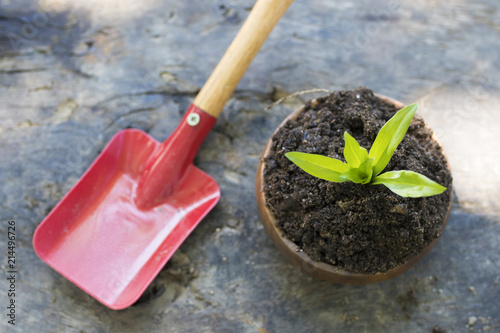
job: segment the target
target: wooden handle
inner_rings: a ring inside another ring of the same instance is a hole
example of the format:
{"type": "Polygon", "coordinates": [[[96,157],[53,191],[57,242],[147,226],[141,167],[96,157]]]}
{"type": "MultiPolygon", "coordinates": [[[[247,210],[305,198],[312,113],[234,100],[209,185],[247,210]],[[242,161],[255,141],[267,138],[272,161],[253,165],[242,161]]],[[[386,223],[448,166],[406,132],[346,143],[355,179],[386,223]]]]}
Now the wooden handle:
{"type": "Polygon", "coordinates": [[[252,10],[244,24],[209,78],[193,102],[195,105],[209,114],[217,118],[242,77],[255,56],[266,39],[283,14],[294,0],[258,0],[252,10]]]}

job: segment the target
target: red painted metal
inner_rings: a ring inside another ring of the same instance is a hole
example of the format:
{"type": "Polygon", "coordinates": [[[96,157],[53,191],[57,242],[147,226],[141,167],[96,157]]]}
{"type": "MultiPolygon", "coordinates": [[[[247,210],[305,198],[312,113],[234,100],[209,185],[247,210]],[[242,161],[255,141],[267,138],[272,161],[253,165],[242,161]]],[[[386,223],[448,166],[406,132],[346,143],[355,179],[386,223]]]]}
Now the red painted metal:
{"type": "Polygon", "coordinates": [[[36,229],[33,240],[34,248],[39,257],[53,268],[103,304],[113,309],[123,309],[136,301],[177,249],[201,220],[216,204],[220,197],[219,187],[213,178],[193,165],[193,159],[203,140],[217,120],[192,104],[175,132],[162,144],[142,131],[133,129],[122,131],[116,134],[81,178],[36,229]],[[194,114],[199,115],[199,123],[194,126],[188,125],[188,118],[194,114]]]}

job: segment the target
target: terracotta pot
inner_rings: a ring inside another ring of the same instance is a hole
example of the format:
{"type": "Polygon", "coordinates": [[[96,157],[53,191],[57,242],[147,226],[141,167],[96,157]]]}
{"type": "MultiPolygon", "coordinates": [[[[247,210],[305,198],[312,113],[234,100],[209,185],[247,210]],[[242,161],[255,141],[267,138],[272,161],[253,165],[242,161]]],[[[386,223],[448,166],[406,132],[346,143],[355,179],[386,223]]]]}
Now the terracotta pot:
{"type": "MultiPolygon", "coordinates": [[[[369,274],[355,273],[349,272],[332,265],[326,263],[314,261],[294,243],[287,238],[281,229],[277,224],[273,214],[266,205],[266,198],[263,190],[265,185],[263,176],[265,165],[264,159],[271,151],[272,136],[268,142],[263,152],[258,166],[256,178],[255,191],[260,218],[266,231],[269,235],[278,249],[287,259],[310,275],[333,283],[350,284],[365,284],[374,283],[387,280],[403,273],[412,267],[424,257],[433,247],[439,238],[434,239],[422,252],[412,259],[403,264],[384,273],[369,274]]],[[[294,119],[303,111],[304,106],[291,114],[280,124],[273,134],[277,132],[288,120],[294,119]]],[[[382,95],[376,94],[380,99],[393,104],[399,109],[405,106],[403,103],[382,95]]],[[[450,203],[447,209],[447,213],[443,221],[441,233],[443,232],[450,213],[453,193],[452,189],[450,184],[450,203]]],[[[438,142],[437,138],[432,138],[438,142]]]]}

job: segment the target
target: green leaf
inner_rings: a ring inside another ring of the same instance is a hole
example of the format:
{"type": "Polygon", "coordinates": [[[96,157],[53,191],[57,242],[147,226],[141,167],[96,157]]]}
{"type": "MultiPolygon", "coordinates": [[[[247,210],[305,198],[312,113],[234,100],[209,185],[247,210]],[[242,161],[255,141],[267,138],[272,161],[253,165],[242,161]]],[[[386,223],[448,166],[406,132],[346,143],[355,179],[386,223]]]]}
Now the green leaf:
{"type": "Polygon", "coordinates": [[[368,154],[365,148],[361,147],[354,137],[351,136],[348,132],[344,132],[345,147],[344,150],[344,156],[347,162],[351,168],[358,168],[362,163],[368,159],[368,154]]]}
{"type": "Polygon", "coordinates": [[[351,168],[346,172],[342,173],[341,176],[346,181],[351,181],[355,183],[362,183],[364,178],[366,178],[366,175],[359,170],[359,168],[351,168]]]}
{"type": "Polygon", "coordinates": [[[333,182],[343,182],[347,180],[339,176],[349,170],[349,166],[341,161],[336,159],[321,155],[298,152],[290,152],[285,154],[286,157],[304,171],[316,177],[333,182]]]}
{"type": "Polygon", "coordinates": [[[359,168],[366,176],[362,183],[365,184],[369,183],[372,179],[373,175],[373,168],[372,168],[374,160],[373,158],[369,158],[361,164],[359,168]]]}
{"type": "Polygon", "coordinates": [[[345,172],[340,176],[355,183],[368,184],[371,180],[373,173],[372,164],[375,159],[371,158],[364,161],[359,167],[355,168],[351,168],[346,172],[345,172]]]}
{"type": "Polygon", "coordinates": [[[376,158],[373,164],[374,174],[377,175],[387,166],[394,152],[408,130],[411,120],[416,112],[417,106],[416,104],[411,104],[401,109],[383,126],[377,135],[369,153],[369,158],[376,158]]]}
{"type": "Polygon", "coordinates": [[[372,185],[382,184],[384,185],[397,194],[404,197],[422,197],[440,194],[446,190],[446,188],[431,180],[425,176],[412,171],[403,170],[401,171],[393,171],[384,173],[374,178],[372,185]]]}

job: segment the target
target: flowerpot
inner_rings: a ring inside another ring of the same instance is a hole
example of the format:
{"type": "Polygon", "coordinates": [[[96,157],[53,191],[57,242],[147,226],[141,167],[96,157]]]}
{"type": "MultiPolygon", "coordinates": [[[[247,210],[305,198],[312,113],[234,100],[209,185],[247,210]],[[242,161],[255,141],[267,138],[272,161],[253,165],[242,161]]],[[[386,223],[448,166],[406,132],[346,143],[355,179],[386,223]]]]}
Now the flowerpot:
{"type": "MultiPolygon", "coordinates": [[[[394,277],[401,274],[411,268],[418,262],[433,248],[444,229],[451,209],[452,195],[451,173],[448,163],[441,146],[426,124],[419,118],[416,125],[412,125],[414,134],[419,140],[418,136],[424,131],[429,131],[430,143],[418,141],[420,145],[425,147],[429,146],[438,151],[439,157],[444,166],[443,174],[449,175],[447,182],[447,190],[440,195],[438,202],[441,207],[433,208],[428,208],[425,203],[432,202],[424,198],[393,198],[389,190],[381,185],[363,185],[359,184],[349,185],[344,185],[345,183],[332,183],[322,180],[317,180],[316,184],[322,189],[326,188],[327,192],[331,187],[338,190],[344,188],[338,186],[364,186],[368,187],[372,194],[365,202],[370,202],[372,198],[379,200],[380,197],[389,198],[383,200],[394,200],[394,208],[386,215],[391,217],[386,221],[372,221],[368,220],[366,223],[377,228],[377,224],[392,223],[398,226],[402,225],[401,231],[389,229],[393,233],[387,236],[388,242],[401,243],[405,246],[404,240],[400,242],[400,239],[412,239],[416,237],[420,237],[418,233],[422,231],[420,227],[415,228],[408,231],[403,221],[398,221],[399,215],[404,219],[408,218],[404,213],[405,204],[400,204],[400,202],[409,202],[408,207],[417,203],[428,210],[437,212],[435,216],[431,214],[434,229],[432,238],[426,239],[427,243],[415,245],[415,249],[419,249],[417,253],[413,253],[414,249],[410,248],[407,252],[412,255],[401,254],[405,261],[396,264],[386,265],[386,269],[382,269],[378,271],[365,271],[346,268],[345,261],[334,260],[340,264],[336,264],[314,259],[302,248],[303,244],[299,241],[293,242],[284,230],[284,226],[288,226],[289,220],[281,221],[277,220],[276,215],[279,209],[292,211],[290,221],[295,219],[295,216],[302,216],[304,223],[300,226],[301,220],[292,222],[299,225],[299,230],[303,225],[308,226],[312,225],[316,226],[316,222],[311,222],[309,218],[317,211],[306,216],[308,207],[304,208],[305,213],[295,213],[295,210],[299,211],[304,204],[299,201],[293,201],[292,195],[285,195],[283,201],[290,199],[292,202],[277,204],[284,207],[274,207],[269,202],[269,197],[264,189],[278,186],[266,181],[265,173],[272,174],[266,178],[271,179],[277,167],[274,168],[270,166],[277,164],[275,160],[269,159],[273,152],[273,140],[283,127],[287,125],[287,130],[293,131],[293,124],[306,109],[314,109],[320,102],[328,104],[328,97],[312,100],[311,102],[289,115],[278,127],[267,144],[261,156],[257,171],[255,189],[257,202],[260,218],[264,226],[266,231],[278,249],[287,259],[310,275],[321,279],[335,283],[348,284],[368,284],[383,281],[394,277]],[[410,200],[421,200],[416,202],[410,200]],[[412,233],[414,229],[418,232],[412,233]]],[[[390,247],[390,244],[381,244],[384,246],[372,245],[376,248],[370,248],[370,241],[363,240],[367,245],[365,250],[355,254],[352,260],[371,260],[376,263],[380,260],[376,257],[370,257],[371,253],[375,253],[386,246],[390,247]]],[[[393,105],[396,111],[405,106],[401,103],[391,98],[376,94],[372,95],[371,91],[364,90],[362,89],[354,91],[356,97],[359,98],[358,92],[361,91],[362,94],[369,94],[370,98],[375,98],[388,105],[393,105]]],[[[320,231],[318,237],[321,244],[333,239],[340,239],[344,242],[344,236],[348,242],[352,240],[353,242],[367,235],[356,235],[357,230],[353,230],[349,236],[334,234],[335,238],[329,234],[323,239],[320,231]]],[[[331,209],[337,209],[339,215],[341,220],[345,219],[344,216],[353,213],[348,209],[344,212],[332,206],[340,205],[345,206],[342,199],[337,202],[330,203],[331,209]]],[[[283,191],[288,193],[291,188],[297,188],[297,179],[289,179],[289,181],[280,180],[284,187],[283,191]]],[[[328,126],[322,125],[328,133],[335,132],[335,119],[328,126]]],[[[411,218],[411,221],[417,221],[418,217],[415,212],[407,212],[411,218]]],[[[421,221],[421,226],[425,235],[425,228],[428,227],[426,221],[421,221]]],[[[425,152],[421,155],[423,160],[430,158],[431,162],[433,158],[426,157],[425,152]]],[[[338,131],[338,135],[342,136],[344,131],[338,131]]],[[[280,149],[287,150],[287,147],[279,147],[280,149]]],[[[337,223],[337,221],[331,221],[327,223],[337,223]]],[[[406,135],[412,135],[410,130],[406,135]]],[[[378,238],[384,239],[384,234],[378,238]]],[[[363,219],[362,214],[358,219],[363,219]]],[[[364,207],[358,207],[361,211],[364,207]]],[[[305,177],[312,177],[309,174],[305,177]]],[[[392,229],[392,225],[387,227],[392,229]]],[[[322,230],[322,226],[317,230],[322,230]]],[[[357,266],[353,263],[352,267],[357,266]]],[[[409,138],[412,140],[416,142],[413,138],[409,138]]],[[[364,243],[359,246],[365,246],[364,243]]],[[[423,149],[419,146],[419,150],[423,149]]],[[[322,200],[328,201],[326,198],[322,200]]],[[[336,156],[329,156],[337,158],[336,156]]]]}

